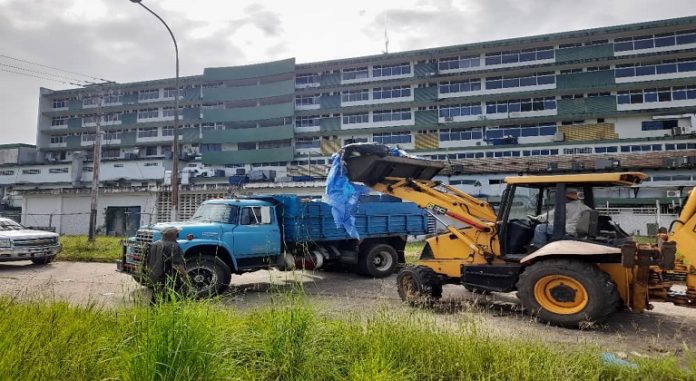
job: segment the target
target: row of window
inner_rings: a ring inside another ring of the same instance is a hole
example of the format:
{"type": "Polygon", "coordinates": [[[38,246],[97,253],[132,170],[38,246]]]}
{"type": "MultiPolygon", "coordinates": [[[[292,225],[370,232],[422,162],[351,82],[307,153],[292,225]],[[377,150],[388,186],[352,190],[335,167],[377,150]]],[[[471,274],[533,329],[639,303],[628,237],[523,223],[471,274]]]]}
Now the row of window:
{"type": "MultiPolygon", "coordinates": [[[[91,95],[85,96],[82,100],[83,107],[96,106],[101,102],[102,105],[122,104],[124,93],[119,92],[100,95],[91,95]]],[[[160,89],[146,89],[137,92],[138,100],[141,101],[151,100],[160,98],[160,89]]],[[[53,108],[56,109],[67,108],[71,99],[65,98],[53,100],[53,108]]],[[[163,99],[174,98],[177,92],[175,88],[163,88],[163,99]]],[[[179,94],[180,98],[183,94],[183,89],[180,87],[179,94]]]]}
{"type": "Polygon", "coordinates": [[[540,72],[529,76],[513,77],[486,77],[486,89],[512,88],[519,87],[553,84],[555,83],[555,72],[540,72]]]}
{"type": "Polygon", "coordinates": [[[696,43],[696,30],[687,30],[678,32],[650,35],[614,39],[614,51],[616,52],[647,49],[687,44],[696,43]]]}
{"type": "MultiPolygon", "coordinates": [[[[411,109],[396,109],[394,110],[387,110],[373,111],[373,122],[384,122],[393,121],[412,120],[412,113],[411,109]]],[[[368,123],[370,118],[368,111],[363,113],[343,114],[342,120],[343,124],[353,124],[368,123]]]]}
{"type": "MultiPolygon", "coordinates": [[[[407,62],[391,65],[374,65],[372,68],[372,77],[382,77],[406,75],[411,74],[411,64],[407,62]]],[[[346,80],[365,79],[370,77],[368,66],[352,68],[342,70],[342,79],[346,80]]],[[[297,78],[296,79],[296,83],[298,83],[297,78]]]]}
{"type": "Polygon", "coordinates": [[[654,64],[633,64],[617,65],[615,71],[615,77],[617,78],[654,75],[659,74],[665,74],[681,72],[689,72],[696,71],[696,59],[691,58],[677,61],[663,61],[662,63],[654,64]]]}
{"type": "Polygon", "coordinates": [[[511,100],[492,102],[486,102],[486,114],[488,114],[522,112],[535,111],[552,110],[556,110],[556,101],[555,97],[545,97],[541,98],[532,98],[515,100],[511,100]]]}
{"type": "Polygon", "coordinates": [[[546,46],[544,47],[535,48],[513,51],[506,51],[502,52],[486,53],[485,60],[486,65],[495,65],[516,63],[550,59],[554,58],[554,46],[546,46]]]}
{"type": "Polygon", "coordinates": [[[660,102],[678,101],[696,99],[696,86],[678,86],[654,89],[645,89],[622,91],[617,92],[617,104],[636,104],[660,102]]]}

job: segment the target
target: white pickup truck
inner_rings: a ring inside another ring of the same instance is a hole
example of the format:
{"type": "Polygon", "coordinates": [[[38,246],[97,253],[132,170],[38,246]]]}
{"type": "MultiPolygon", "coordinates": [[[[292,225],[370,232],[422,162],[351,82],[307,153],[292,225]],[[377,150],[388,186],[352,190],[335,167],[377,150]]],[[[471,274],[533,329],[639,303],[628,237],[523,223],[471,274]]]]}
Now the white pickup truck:
{"type": "Polygon", "coordinates": [[[0,218],[0,262],[30,260],[35,264],[49,264],[61,250],[61,245],[59,241],[59,235],[55,233],[45,231],[28,229],[16,222],[8,218],[0,218]]]}

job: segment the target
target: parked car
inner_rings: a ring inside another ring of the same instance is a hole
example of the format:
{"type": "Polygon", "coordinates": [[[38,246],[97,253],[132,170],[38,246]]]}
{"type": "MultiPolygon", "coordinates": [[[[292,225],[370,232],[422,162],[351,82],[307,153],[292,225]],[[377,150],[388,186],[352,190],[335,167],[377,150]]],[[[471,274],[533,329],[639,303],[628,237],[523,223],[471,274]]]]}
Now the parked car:
{"type": "Polygon", "coordinates": [[[35,264],[41,265],[50,263],[62,249],[59,239],[59,235],[55,233],[45,231],[29,229],[9,218],[0,218],[0,262],[30,260],[35,264]]]}

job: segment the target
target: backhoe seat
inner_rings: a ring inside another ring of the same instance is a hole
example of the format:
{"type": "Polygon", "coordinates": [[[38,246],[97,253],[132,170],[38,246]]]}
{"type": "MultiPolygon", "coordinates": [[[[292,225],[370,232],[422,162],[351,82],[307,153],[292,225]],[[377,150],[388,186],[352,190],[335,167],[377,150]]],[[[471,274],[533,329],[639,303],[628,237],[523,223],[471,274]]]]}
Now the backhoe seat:
{"type": "Polygon", "coordinates": [[[593,238],[597,237],[599,229],[598,230],[599,222],[599,213],[595,210],[586,210],[581,213],[578,221],[576,227],[576,233],[578,238],[593,238]]]}
{"type": "Polygon", "coordinates": [[[534,235],[534,230],[527,221],[517,219],[513,219],[508,223],[508,227],[507,237],[508,235],[507,249],[508,255],[515,254],[526,253],[526,248],[530,243],[534,235]]]}

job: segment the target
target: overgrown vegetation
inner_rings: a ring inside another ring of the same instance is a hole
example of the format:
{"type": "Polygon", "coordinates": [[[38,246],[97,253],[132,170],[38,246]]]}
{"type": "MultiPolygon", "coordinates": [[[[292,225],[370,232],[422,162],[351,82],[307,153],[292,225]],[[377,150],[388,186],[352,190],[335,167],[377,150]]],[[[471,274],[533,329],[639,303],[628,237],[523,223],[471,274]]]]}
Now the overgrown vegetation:
{"type": "Polygon", "coordinates": [[[466,322],[454,327],[438,328],[418,314],[396,316],[391,313],[379,313],[367,319],[339,320],[321,315],[304,303],[302,297],[284,296],[271,307],[244,313],[219,307],[213,302],[168,302],[151,307],[105,310],[94,307],[71,307],[62,303],[22,303],[6,299],[0,300],[0,379],[15,380],[54,379],[86,380],[105,379],[144,380],[507,380],[664,380],[693,379],[696,369],[695,362],[689,359],[689,365],[679,364],[675,357],[635,359],[638,368],[603,364],[599,348],[583,346],[572,347],[544,344],[534,338],[525,341],[491,337],[474,323],[466,322]]]}
{"type": "Polygon", "coordinates": [[[118,237],[104,236],[97,236],[94,244],[89,242],[86,236],[61,236],[60,240],[63,246],[62,252],[58,255],[57,259],[65,261],[102,262],[113,262],[121,257],[122,250],[120,244],[122,238],[118,237]]]}

